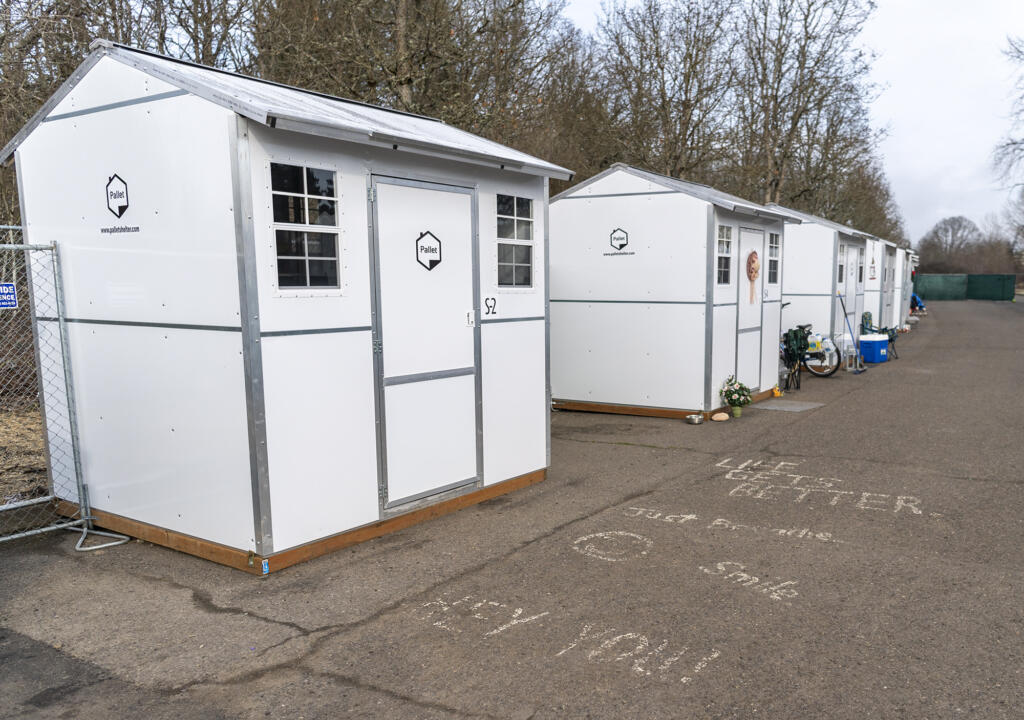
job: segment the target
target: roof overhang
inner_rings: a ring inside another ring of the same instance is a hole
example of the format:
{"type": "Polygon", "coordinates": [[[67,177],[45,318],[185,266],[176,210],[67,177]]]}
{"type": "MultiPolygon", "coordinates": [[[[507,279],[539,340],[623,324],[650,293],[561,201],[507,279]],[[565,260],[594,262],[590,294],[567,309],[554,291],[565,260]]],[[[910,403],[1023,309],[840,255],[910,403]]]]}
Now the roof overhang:
{"type": "MultiPolygon", "coordinates": [[[[0,164],[7,165],[19,146],[103,56],[109,57],[196,96],[226,108],[248,119],[268,127],[321,137],[470,163],[487,167],[562,180],[570,180],[574,174],[570,170],[538,159],[536,163],[523,162],[521,152],[517,158],[452,147],[448,145],[370,130],[364,127],[345,124],[336,120],[320,122],[313,118],[297,116],[284,110],[277,111],[236,95],[229,95],[180,74],[166,71],[161,61],[181,62],[120,46],[107,40],[97,40],[91,45],[92,51],[86,59],[0,152],[0,164]]],[[[212,72],[222,72],[211,68],[203,68],[212,72]]],[[[307,92],[296,88],[287,88],[299,92],[307,92]]],[[[251,78],[245,79],[255,82],[264,82],[251,78]]]]}

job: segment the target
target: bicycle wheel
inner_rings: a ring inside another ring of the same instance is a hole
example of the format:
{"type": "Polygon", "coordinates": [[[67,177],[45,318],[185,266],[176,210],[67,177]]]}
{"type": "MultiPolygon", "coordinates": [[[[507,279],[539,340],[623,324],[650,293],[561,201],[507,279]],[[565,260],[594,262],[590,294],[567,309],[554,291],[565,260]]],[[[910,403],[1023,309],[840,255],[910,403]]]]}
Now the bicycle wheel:
{"type": "Polygon", "coordinates": [[[803,366],[813,375],[820,377],[828,377],[832,375],[839,369],[841,362],[838,350],[833,342],[826,337],[822,342],[822,347],[821,351],[813,353],[807,353],[803,359],[803,366]]]}

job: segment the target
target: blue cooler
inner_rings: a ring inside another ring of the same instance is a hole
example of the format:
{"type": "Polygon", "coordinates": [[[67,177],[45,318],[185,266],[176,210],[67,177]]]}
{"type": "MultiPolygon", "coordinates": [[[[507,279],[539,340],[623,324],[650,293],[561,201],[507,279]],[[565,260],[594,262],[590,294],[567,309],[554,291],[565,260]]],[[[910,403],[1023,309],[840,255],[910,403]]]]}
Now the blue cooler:
{"type": "Polygon", "coordinates": [[[872,363],[880,363],[888,361],[888,335],[882,334],[869,334],[860,336],[860,348],[862,356],[865,362],[872,363]]]}

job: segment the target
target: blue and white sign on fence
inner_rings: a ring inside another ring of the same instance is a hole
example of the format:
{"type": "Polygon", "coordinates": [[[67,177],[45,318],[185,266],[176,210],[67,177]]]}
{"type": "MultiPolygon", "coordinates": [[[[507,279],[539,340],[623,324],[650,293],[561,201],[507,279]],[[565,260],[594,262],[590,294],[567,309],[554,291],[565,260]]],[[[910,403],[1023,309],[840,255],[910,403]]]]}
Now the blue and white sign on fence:
{"type": "Polygon", "coordinates": [[[17,291],[14,283],[0,283],[0,309],[16,309],[18,305],[17,291]]]}

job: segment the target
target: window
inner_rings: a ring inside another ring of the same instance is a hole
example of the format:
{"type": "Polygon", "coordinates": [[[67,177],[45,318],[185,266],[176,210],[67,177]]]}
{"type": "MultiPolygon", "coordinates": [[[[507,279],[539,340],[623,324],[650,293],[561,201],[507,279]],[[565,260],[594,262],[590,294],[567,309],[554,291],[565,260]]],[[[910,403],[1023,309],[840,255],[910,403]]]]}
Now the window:
{"type": "Polygon", "coordinates": [[[731,267],[731,227],[719,225],[718,230],[717,253],[717,283],[721,285],[730,283],[731,267]]]}
{"type": "Polygon", "coordinates": [[[337,206],[334,171],[271,163],[271,179],[272,203],[279,288],[339,288],[338,232],[328,230],[337,226],[337,206]]]}
{"type": "Polygon", "coordinates": [[[532,199],[498,194],[497,198],[498,274],[498,285],[502,287],[532,287],[533,235],[532,199]],[[517,242],[500,242],[503,240],[509,240],[517,242]]]}
{"type": "Polygon", "coordinates": [[[858,283],[864,283],[864,272],[865,248],[858,248],[858,283]]]}
{"type": "Polygon", "coordinates": [[[780,235],[777,233],[769,233],[769,242],[768,253],[769,257],[768,264],[768,278],[767,280],[769,284],[779,284],[780,235]]]}
{"type": "Polygon", "coordinates": [[[846,248],[846,244],[840,244],[838,247],[838,282],[842,284],[845,280],[845,270],[846,248]]]}

